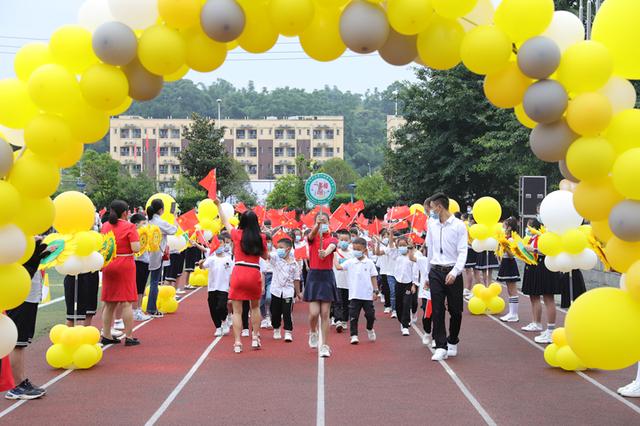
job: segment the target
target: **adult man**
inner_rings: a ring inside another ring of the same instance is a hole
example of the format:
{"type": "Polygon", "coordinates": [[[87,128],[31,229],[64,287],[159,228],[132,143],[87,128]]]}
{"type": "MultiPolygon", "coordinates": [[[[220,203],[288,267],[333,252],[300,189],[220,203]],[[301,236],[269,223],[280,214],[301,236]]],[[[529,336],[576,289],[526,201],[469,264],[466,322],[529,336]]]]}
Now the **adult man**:
{"type": "Polygon", "coordinates": [[[439,218],[430,222],[427,235],[428,254],[427,259],[427,274],[428,278],[425,284],[425,288],[430,288],[432,303],[432,309],[433,337],[436,343],[436,350],[431,360],[440,361],[457,355],[458,337],[461,325],[463,306],[463,282],[461,274],[464,268],[467,254],[467,229],[463,222],[453,216],[449,211],[449,198],[441,192],[429,198],[431,210],[439,218]],[[451,318],[448,338],[445,325],[445,299],[451,318]]]}

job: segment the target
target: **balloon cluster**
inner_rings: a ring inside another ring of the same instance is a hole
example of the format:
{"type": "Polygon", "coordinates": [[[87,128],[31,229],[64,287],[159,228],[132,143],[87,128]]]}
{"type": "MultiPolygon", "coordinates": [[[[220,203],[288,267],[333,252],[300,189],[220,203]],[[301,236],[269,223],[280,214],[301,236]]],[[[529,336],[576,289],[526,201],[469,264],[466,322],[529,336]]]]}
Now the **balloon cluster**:
{"type": "Polygon", "coordinates": [[[218,217],[219,214],[217,205],[210,199],[206,199],[198,202],[197,213],[198,222],[197,228],[203,231],[205,240],[209,241],[215,235],[219,234],[223,226],[218,217]]]}
{"type": "Polygon", "coordinates": [[[473,296],[468,303],[468,309],[473,315],[490,314],[497,314],[503,311],[505,307],[505,301],[500,296],[503,287],[498,283],[493,282],[487,288],[482,284],[475,284],[472,289],[473,296]]]}
{"type": "MultiPolygon", "coordinates": [[[[179,305],[175,297],[176,295],[176,291],[175,287],[167,285],[160,285],[158,288],[158,295],[156,303],[158,310],[163,313],[175,313],[177,310],[179,305]]],[[[145,294],[142,300],[141,307],[143,311],[147,310],[149,287],[146,287],[145,294]]]]}
{"type": "Polygon", "coordinates": [[[57,324],[50,331],[49,337],[53,345],[46,351],[46,359],[48,364],[54,368],[77,369],[87,369],[92,367],[98,363],[102,358],[103,352],[101,346],[99,345],[100,333],[97,328],[90,326],[81,326],[69,327],[63,324],[57,324]]]}
{"type": "Polygon", "coordinates": [[[209,272],[207,269],[203,269],[196,267],[189,277],[189,285],[196,287],[203,287],[207,286],[208,282],[208,276],[209,272]]]}
{"type": "Polygon", "coordinates": [[[556,328],[552,334],[552,339],[553,343],[548,345],[545,349],[544,354],[545,361],[552,367],[559,367],[566,371],[586,370],[586,366],[584,364],[577,356],[569,345],[567,341],[566,333],[564,328],[556,328]]]}
{"type": "Polygon", "coordinates": [[[498,247],[498,242],[500,235],[504,232],[502,225],[499,221],[502,213],[501,207],[498,201],[491,197],[482,197],[475,202],[473,206],[473,216],[476,223],[469,228],[469,235],[472,239],[472,248],[479,253],[486,251],[495,251],[498,247]]]}

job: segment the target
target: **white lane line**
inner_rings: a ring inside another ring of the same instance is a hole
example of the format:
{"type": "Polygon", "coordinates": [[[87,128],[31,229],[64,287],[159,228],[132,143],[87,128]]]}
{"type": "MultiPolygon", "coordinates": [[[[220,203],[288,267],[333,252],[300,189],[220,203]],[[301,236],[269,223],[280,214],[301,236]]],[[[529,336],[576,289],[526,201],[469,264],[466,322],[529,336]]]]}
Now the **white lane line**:
{"type": "Polygon", "coordinates": [[[178,395],[184,388],[203,363],[214,348],[223,337],[219,336],[212,341],[212,342],[205,350],[187,373],[169,395],[158,409],[145,424],[145,426],[153,426],[165,412],[178,395]]]}
{"type": "Polygon", "coordinates": [[[62,296],[57,298],[43,304],[38,305],[38,309],[42,309],[43,308],[59,302],[64,300],[64,296],[62,296]]]}
{"type": "MultiPolygon", "coordinates": [[[[497,424],[470,391],[446,361],[438,361],[460,390],[467,399],[481,416],[487,425],[496,426],[497,424]]],[[[414,324],[412,324],[412,328],[416,331],[417,335],[422,339],[424,333],[414,324]]],[[[433,353],[435,352],[429,344],[428,349],[433,353]]]]}
{"type": "MultiPolygon", "coordinates": [[[[42,386],[40,386],[44,389],[46,389],[68,375],[75,370],[66,370],[53,378],[42,386]]],[[[10,413],[30,400],[19,400],[8,407],[0,413],[0,418],[1,418],[10,413]]],[[[200,290],[203,286],[198,288],[180,299],[178,302],[179,303],[185,300],[193,294],[200,290]]],[[[136,331],[153,320],[155,318],[151,318],[151,319],[141,323],[132,329],[136,331]]],[[[108,345],[102,348],[104,352],[111,347],[116,345],[108,345]]]]}
{"type": "MultiPolygon", "coordinates": [[[[320,356],[319,350],[317,351],[318,359],[317,391],[317,409],[316,422],[317,426],[325,426],[325,396],[324,373],[324,358],[320,356]]],[[[318,350],[323,345],[322,334],[322,321],[320,316],[318,322],[318,350]]]]}

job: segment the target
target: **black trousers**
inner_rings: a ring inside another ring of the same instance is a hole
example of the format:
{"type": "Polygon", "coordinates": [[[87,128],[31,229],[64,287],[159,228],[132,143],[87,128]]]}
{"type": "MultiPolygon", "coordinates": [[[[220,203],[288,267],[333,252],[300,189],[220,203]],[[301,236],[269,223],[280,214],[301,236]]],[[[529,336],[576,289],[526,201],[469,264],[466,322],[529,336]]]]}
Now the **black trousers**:
{"type": "Polygon", "coordinates": [[[423,311],[422,320],[423,329],[425,333],[430,334],[431,334],[432,328],[432,324],[431,317],[427,318],[425,314],[426,314],[426,309],[428,301],[425,299],[423,299],[422,306],[423,311]]]}
{"type": "Polygon", "coordinates": [[[347,322],[349,319],[349,313],[350,309],[349,304],[349,290],[347,289],[338,288],[338,300],[335,304],[334,311],[334,316],[336,321],[347,322]]]}
{"type": "Polygon", "coordinates": [[[383,295],[385,300],[384,303],[384,307],[386,308],[390,308],[391,306],[391,295],[389,286],[386,274],[382,274],[381,276],[380,274],[380,284],[381,292],[383,295]]]}
{"type": "Polygon", "coordinates": [[[243,329],[249,329],[249,322],[250,302],[248,301],[243,301],[242,306],[242,321],[243,329]]]}
{"type": "Polygon", "coordinates": [[[366,330],[372,330],[374,325],[375,319],[375,310],[374,306],[373,301],[369,300],[352,299],[349,304],[350,322],[350,335],[353,336],[358,334],[358,321],[361,309],[364,310],[366,321],[366,330]]]}
{"type": "Polygon", "coordinates": [[[418,310],[418,293],[416,290],[416,292],[412,294],[411,305],[411,312],[414,314],[416,314],[418,310]]]}
{"type": "Polygon", "coordinates": [[[281,298],[271,294],[270,314],[271,312],[271,323],[274,329],[279,329],[283,321],[284,323],[284,331],[292,331],[293,327],[292,316],[293,298],[281,298]]]}
{"type": "Polygon", "coordinates": [[[228,293],[221,291],[208,291],[208,304],[211,317],[214,324],[216,328],[221,328],[222,322],[226,320],[228,313],[227,303],[228,299],[228,293]]]}
{"type": "Polygon", "coordinates": [[[412,305],[413,296],[411,292],[412,283],[404,283],[396,282],[395,288],[396,304],[396,309],[398,320],[402,325],[403,328],[410,328],[410,316],[412,305]]]}
{"type": "Polygon", "coordinates": [[[458,344],[462,318],[463,306],[463,280],[461,275],[457,276],[453,284],[449,285],[445,285],[446,272],[432,267],[429,274],[429,283],[432,300],[432,307],[433,337],[436,343],[436,348],[447,349],[447,343],[454,344],[458,344]],[[450,315],[449,332],[448,338],[445,323],[445,302],[450,315]]]}

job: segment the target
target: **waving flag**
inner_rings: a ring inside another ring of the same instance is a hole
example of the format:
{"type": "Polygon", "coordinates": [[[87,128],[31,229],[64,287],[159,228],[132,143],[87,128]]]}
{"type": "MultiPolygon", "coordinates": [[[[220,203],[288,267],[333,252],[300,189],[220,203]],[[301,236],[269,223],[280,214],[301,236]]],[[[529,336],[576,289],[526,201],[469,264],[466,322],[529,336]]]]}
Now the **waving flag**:
{"type": "Polygon", "coordinates": [[[216,169],[212,169],[207,175],[206,177],[202,179],[199,183],[202,187],[208,191],[208,198],[213,200],[217,200],[217,184],[216,169]]]}

